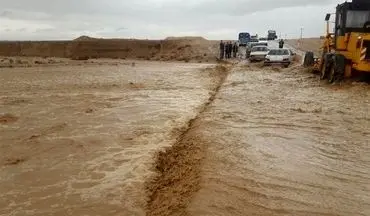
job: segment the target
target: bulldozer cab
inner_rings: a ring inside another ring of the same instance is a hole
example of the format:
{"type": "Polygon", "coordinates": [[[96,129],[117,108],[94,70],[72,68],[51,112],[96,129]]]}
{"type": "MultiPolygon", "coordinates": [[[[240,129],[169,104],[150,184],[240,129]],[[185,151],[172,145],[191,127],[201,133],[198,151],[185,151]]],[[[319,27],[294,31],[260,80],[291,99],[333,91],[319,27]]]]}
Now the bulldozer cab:
{"type": "MultiPolygon", "coordinates": [[[[370,2],[366,0],[353,0],[353,2],[347,2],[340,4],[336,7],[334,33],[335,47],[340,49],[340,45],[338,39],[339,37],[343,37],[348,33],[356,32],[359,33],[370,33],[370,2]]],[[[327,14],[325,19],[329,24],[330,15],[332,14],[327,14]]]]}

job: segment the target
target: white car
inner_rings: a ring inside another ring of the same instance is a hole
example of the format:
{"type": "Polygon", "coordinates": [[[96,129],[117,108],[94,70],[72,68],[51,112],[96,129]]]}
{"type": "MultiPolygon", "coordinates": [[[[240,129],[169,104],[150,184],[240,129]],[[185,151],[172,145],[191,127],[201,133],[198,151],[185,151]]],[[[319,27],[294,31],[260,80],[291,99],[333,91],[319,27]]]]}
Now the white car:
{"type": "Polygon", "coordinates": [[[259,38],[259,42],[262,43],[268,43],[268,42],[267,38],[259,38]]]}
{"type": "Polygon", "coordinates": [[[248,44],[247,42],[246,53],[246,57],[249,58],[250,56],[251,51],[253,47],[258,46],[268,46],[268,45],[267,41],[266,43],[262,42],[249,42],[248,44]]]}
{"type": "Polygon", "coordinates": [[[292,50],[284,48],[281,48],[277,49],[271,49],[268,53],[265,58],[264,63],[265,66],[275,64],[280,64],[284,66],[284,67],[288,67],[292,62],[295,55],[295,54],[292,50]]]}
{"type": "Polygon", "coordinates": [[[251,50],[249,58],[250,62],[259,61],[263,61],[268,53],[269,51],[268,47],[266,46],[254,46],[251,50]]]}

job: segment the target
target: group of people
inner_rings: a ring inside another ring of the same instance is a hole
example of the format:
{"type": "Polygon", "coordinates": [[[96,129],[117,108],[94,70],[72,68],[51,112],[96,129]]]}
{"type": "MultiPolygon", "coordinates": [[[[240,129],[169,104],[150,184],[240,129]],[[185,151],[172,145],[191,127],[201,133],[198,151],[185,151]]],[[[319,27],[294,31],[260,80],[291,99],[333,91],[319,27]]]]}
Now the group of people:
{"type": "Polygon", "coordinates": [[[229,42],[225,42],[221,41],[220,44],[220,59],[225,59],[223,58],[229,59],[233,57],[234,58],[238,57],[237,56],[238,50],[238,44],[236,43],[229,42]]]}

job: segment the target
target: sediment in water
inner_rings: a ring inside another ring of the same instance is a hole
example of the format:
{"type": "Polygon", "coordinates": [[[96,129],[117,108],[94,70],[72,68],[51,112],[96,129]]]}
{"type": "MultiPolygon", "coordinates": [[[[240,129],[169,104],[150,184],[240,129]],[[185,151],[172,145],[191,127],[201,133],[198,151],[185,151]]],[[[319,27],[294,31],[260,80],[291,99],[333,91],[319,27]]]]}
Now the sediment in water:
{"type": "Polygon", "coordinates": [[[147,204],[147,216],[184,215],[188,215],[186,209],[196,191],[200,190],[201,166],[204,155],[204,151],[206,147],[206,141],[202,139],[201,135],[196,129],[197,121],[214,100],[222,85],[226,79],[232,65],[219,65],[210,70],[209,74],[214,80],[214,87],[208,100],[202,106],[197,116],[189,121],[186,128],[183,129],[176,141],[171,147],[165,149],[157,154],[155,161],[155,170],[156,174],[147,184],[148,199],[147,204]]]}

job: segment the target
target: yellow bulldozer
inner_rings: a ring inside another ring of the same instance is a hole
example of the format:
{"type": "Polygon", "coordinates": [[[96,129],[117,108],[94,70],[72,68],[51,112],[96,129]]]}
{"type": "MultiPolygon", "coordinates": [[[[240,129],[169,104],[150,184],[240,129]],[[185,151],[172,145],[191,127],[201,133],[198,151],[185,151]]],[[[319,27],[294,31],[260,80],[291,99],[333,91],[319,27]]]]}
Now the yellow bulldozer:
{"type": "Polygon", "coordinates": [[[336,9],[334,25],[334,31],[330,33],[330,18],[332,14],[326,14],[325,20],[327,24],[326,27],[326,34],[322,48],[322,54],[320,58],[315,58],[313,52],[306,52],[303,64],[304,67],[313,67],[314,71],[319,73],[321,79],[327,79],[329,83],[342,80],[343,78],[350,77],[358,72],[370,72],[370,2],[367,0],[354,0],[351,2],[347,2],[337,5],[336,9]]]}

